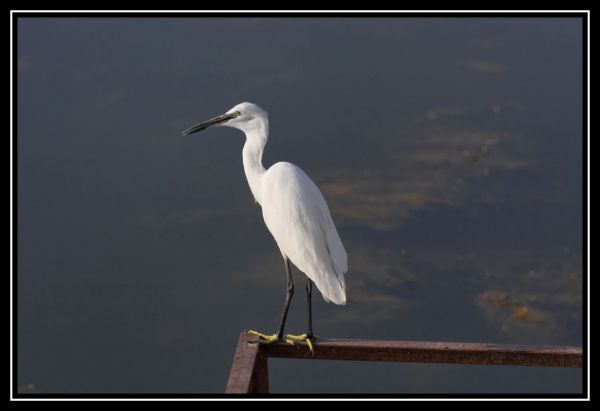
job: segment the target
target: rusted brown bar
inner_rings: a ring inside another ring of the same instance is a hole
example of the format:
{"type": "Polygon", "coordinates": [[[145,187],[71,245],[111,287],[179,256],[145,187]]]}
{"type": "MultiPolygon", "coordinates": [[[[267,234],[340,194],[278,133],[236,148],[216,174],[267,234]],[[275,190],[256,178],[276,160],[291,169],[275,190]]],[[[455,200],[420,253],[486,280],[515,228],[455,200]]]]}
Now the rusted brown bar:
{"type": "Polygon", "coordinates": [[[269,393],[267,358],[261,354],[260,346],[248,344],[248,340],[252,338],[248,334],[241,332],[238,342],[226,388],[226,393],[269,393]]]}
{"type": "Polygon", "coordinates": [[[269,393],[267,358],[278,358],[315,359],[402,362],[470,364],[488,365],[536,366],[582,368],[582,347],[535,345],[513,345],[474,343],[408,341],[362,340],[319,339],[315,343],[313,356],[305,344],[294,346],[282,343],[256,346],[247,343],[256,337],[241,332],[225,393],[269,393]]]}
{"type": "Polygon", "coordinates": [[[306,346],[294,347],[281,343],[265,346],[262,351],[266,357],[342,360],[439,363],[497,365],[543,366],[554,367],[582,367],[582,349],[578,347],[533,345],[511,345],[472,343],[434,342],[412,341],[356,340],[318,339],[315,344],[313,356],[306,346]]]}

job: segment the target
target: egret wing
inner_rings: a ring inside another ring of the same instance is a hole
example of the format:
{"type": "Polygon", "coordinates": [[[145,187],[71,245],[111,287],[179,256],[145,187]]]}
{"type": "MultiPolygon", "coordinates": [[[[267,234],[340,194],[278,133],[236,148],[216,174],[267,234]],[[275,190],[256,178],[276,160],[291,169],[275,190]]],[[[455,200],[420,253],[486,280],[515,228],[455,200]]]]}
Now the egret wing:
{"type": "Polygon", "coordinates": [[[274,165],[267,171],[263,180],[262,195],[263,217],[268,228],[275,239],[283,255],[287,257],[314,282],[326,301],[331,301],[337,304],[345,304],[346,300],[344,275],[347,271],[347,255],[332,219],[327,205],[321,193],[309,177],[299,168],[292,164],[283,162],[274,165]]]}

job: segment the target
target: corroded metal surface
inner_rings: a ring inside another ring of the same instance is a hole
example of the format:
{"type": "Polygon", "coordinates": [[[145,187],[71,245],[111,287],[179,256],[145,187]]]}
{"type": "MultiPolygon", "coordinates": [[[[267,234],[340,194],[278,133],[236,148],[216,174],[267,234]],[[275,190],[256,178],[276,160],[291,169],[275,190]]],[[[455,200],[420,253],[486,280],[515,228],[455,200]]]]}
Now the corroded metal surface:
{"type": "Polygon", "coordinates": [[[294,347],[282,344],[276,344],[264,347],[264,355],[268,357],[343,360],[442,363],[498,365],[544,366],[555,367],[582,367],[582,349],[578,347],[532,345],[513,345],[470,343],[406,341],[347,340],[320,339],[315,342],[315,352],[313,357],[306,346],[294,347]]]}
{"type": "Polygon", "coordinates": [[[252,345],[247,342],[255,337],[241,332],[225,393],[269,393],[267,358],[282,358],[342,360],[465,364],[494,365],[563,367],[582,368],[582,347],[534,345],[515,345],[471,343],[411,341],[364,340],[319,339],[315,341],[314,356],[305,343],[294,346],[283,343],[277,343],[266,345],[252,345]]]}
{"type": "Polygon", "coordinates": [[[260,346],[248,344],[248,341],[254,337],[242,332],[239,337],[237,346],[229,376],[226,389],[226,393],[268,393],[269,389],[268,382],[268,377],[267,358],[260,354],[260,346]]]}

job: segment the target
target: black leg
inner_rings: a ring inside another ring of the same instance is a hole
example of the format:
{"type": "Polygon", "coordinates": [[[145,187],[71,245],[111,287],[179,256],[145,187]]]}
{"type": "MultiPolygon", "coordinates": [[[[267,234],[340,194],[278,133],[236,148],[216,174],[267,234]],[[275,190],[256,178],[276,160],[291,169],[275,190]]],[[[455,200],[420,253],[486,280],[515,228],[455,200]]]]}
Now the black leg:
{"type": "Polygon", "coordinates": [[[310,278],[307,278],[306,289],[307,293],[308,313],[308,325],[307,338],[311,339],[315,336],[313,336],[312,321],[312,282],[310,278]]]}
{"type": "Polygon", "coordinates": [[[280,325],[278,333],[278,339],[282,339],[286,320],[291,299],[293,295],[294,291],[294,286],[290,268],[289,261],[287,258],[284,258],[284,263],[286,268],[287,276],[287,288],[286,297],[283,309],[280,325]]]}

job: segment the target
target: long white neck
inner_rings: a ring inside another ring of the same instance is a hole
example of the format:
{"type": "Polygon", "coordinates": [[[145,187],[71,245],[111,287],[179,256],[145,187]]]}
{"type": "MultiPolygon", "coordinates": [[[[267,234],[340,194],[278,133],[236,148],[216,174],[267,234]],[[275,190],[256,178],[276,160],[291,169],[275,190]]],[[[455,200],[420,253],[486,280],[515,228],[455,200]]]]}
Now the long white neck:
{"type": "Polygon", "coordinates": [[[256,201],[261,205],[262,178],[266,170],[262,164],[262,156],[268,137],[268,119],[256,119],[242,129],[246,135],[246,141],[242,153],[244,170],[251,191],[256,201]]]}

